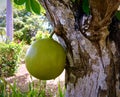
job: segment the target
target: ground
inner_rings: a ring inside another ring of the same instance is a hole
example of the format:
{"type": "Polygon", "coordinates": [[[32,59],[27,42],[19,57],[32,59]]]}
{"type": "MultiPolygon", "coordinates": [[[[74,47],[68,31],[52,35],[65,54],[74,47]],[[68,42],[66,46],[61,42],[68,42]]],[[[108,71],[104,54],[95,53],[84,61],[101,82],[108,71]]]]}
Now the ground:
{"type": "MultiPolygon", "coordinates": [[[[34,81],[36,83],[40,82],[41,81],[35,78],[30,76],[30,75],[26,69],[25,64],[21,64],[23,65],[20,65],[16,73],[15,72],[15,76],[14,76],[7,78],[7,81],[11,83],[12,85],[15,80],[17,84],[17,88],[18,86],[22,92],[24,92],[28,91],[28,87],[29,87],[28,83],[34,81]]],[[[65,80],[64,76],[65,72],[64,70],[63,72],[59,77],[54,80],[50,80],[46,81],[46,86],[45,87],[46,89],[52,91],[50,92],[56,93],[58,88],[58,86],[59,82],[62,88],[64,85],[64,78],[65,80]]]]}

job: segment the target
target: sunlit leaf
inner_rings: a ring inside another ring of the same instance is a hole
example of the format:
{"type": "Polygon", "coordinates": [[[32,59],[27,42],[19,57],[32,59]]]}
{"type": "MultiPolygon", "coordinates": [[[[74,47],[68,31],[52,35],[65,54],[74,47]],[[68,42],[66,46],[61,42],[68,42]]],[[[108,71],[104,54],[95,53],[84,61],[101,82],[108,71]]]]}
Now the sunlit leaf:
{"type": "Polygon", "coordinates": [[[26,10],[30,12],[31,12],[31,4],[30,0],[26,0],[25,7],[26,5],[26,10]]]}
{"type": "Polygon", "coordinates": [[[14,0],[14,1],[17,5],[21,5],[25,3],[26,0],[14,0]]]}
{"type": "Polygon", "coordinates": [[[40,12],[41,14],[45,14],[46,12],[44,8],[40,5],[40,12]]]}
{"type": "Polygon", "coordinates": [[[34,13],[38,14],[42,13],[43,15],[45,13],[45,9],[39,4],[38,0],[14,0],[14,2],[16,5],[20,5],[25,4],[26,10],[30,12],[34,12],[34,13]]]}
{"type": "Polygon", "coordinates": [[[13,3],[14,8],[18,8],[17,9],[21,10],[25,9],[25,5],[24,4],[19,6],[20,5],[18,5],[15,3],[13,3]]]}
{"type": "Polygon", "coordinates": [[[30,0],[31,2],[31,8],[33,11],[34,12],[37,14],[40,14],[40,7],[39,3],[35,0],[30,0]]]}

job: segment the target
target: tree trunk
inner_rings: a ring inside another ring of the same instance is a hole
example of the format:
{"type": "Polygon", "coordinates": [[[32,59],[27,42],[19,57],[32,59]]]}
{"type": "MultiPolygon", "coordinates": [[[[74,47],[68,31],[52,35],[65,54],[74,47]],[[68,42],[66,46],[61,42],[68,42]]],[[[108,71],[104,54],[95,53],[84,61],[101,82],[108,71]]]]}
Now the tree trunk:
{"type": "Polygon", "coordinates": [[[66,49],[67,53],[67,60],[65,70],[66,68],[66,97],[120,97],[120,93],[118,79],[118,70],[117,66],[120,65],[116,59],[119,57],[115,56],[116,51],[116,47],[114,43],[115,42],[110,42],[109,37],[109,33],[108,28],[107,28],[110,22],[110,20],[113,14],[117,9],[119,4],[118,5],[118,1],[114,0],[107,0],[103,2],[101,1],[103,0],[90,0],[91,12],[92,14],[88,16],[84,15],[85,16],[81,16],[82,11],[80,6],[81,4],[80,0],[76,0],[76,3],[74,3],[69,0],[39,0],[39,2],[43,5],[47,12],[47,16],[53,25],[54,27],[54,32],[58,35],[59,39],[62,44],[66,49]],[[104,9],[100,6],[102,5],[100,4],[105,5],[104,9]]]}
{"type": "Polygon", "coordinates": [[[6,31],[7,39],[8,41],[12,41],[13,37],[13,16],[12,7],[11,0],[7,0],[7,4],[6,13],[6,31]]]}

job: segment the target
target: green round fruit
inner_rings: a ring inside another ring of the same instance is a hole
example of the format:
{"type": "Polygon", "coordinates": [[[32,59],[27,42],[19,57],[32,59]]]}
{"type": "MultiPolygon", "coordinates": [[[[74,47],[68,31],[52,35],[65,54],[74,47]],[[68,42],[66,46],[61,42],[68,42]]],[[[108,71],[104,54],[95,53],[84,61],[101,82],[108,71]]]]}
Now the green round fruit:
{"type": "Polygon", "coordinates": [[[65,65],[66,58],[66,54],[64,49],[59,43],[54,40],[50,38],[46,38],[48,39],[40,39],[36,41],[31,45],[26,54],[25,59],[26,67],[29,73],[33,76],[39,79],[44,80],[54,79],[61,74],[64,69],[65,65]]]}

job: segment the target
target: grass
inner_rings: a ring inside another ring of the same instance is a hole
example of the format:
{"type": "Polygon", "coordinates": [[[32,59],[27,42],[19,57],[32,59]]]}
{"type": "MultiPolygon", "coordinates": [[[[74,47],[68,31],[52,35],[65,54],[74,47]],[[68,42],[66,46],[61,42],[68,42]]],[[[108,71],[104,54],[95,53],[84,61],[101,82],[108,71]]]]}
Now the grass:
{"type": "MultiPolygon", "coordinates": [[[[34,81],[30,82],[29,83],[29,90],[26,92],[24,92],[20,91],[19,86],[18,88],[17,83],[15,80],[13,84],[12,84],[8,82],[3,78],[0,78],[0,97],[53,97],[53,92],[55,92],[50,90],[52,89],[47,89],[46,91],[46,81],[40,81],[36,84],[34,81]]],[[[65,90],[64,86],[63,89],[60,84],[59,82],[57,91],[54,97],[65,97],[65,90]]]]}
{"type": "Polygon", "coordinates": [[[58,84],[58,91],[59,97],[65,97],[65,87],[62,88],[59,82],[58,84]]]}

